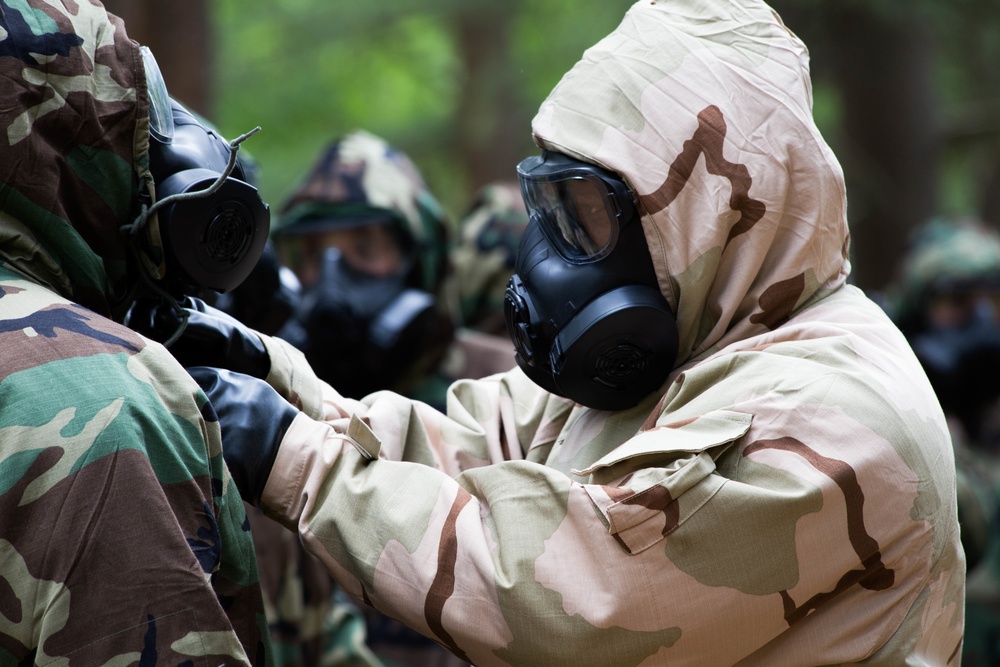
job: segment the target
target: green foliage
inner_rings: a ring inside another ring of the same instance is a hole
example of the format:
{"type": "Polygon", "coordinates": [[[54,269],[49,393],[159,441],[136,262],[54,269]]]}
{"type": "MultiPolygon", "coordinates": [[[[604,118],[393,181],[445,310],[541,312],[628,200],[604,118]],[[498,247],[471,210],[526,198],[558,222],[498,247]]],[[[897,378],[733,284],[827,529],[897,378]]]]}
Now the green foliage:
{"type": "MultiPolygon", "coordinates": [[[[215,31],[215,121],[225,135],[234,136],[260,124],[263,130],[244,145],[261,166],[263,192],[275,212],[327,142],[359,127],[381,136],[410,155],[453,218],[462,212],[478,186],[474,167],[489,160],[495,174],[513,173],[516,156],[531,153],[530,121],[542,100],[585,50],[614,29],[633,0],[607,0],[583,5],[571,0],[514,0],[501,4],[477,0],[373,0],[363,3],[334,3],[318,0],[216,0],[211,4],[215,31]],[[479,54],[467,31],[485,27],[492,28],[479,54]]],[[[830,71],[857,26],[902,25],[929,32],[933,46],[938,120],[944,148],[941,158],[941,205],[948,210],[972,210],[981,202],[987,179],[1000,171],[1000,19],[996,0],[839,0],[773,0],[772,5],[808,44],[812,56],[816,121],[842,160],[859,147],[842,130],[843,102],[830,71]]],[[[865,206],[855,193],[853,212],[865,206]]]]}
{"type": "MultiPolygon", "coordinates": [[[[493,71],[488,78],[514,87],[518,94],[510,100],[518,109],[484,109],[481,114],[481,133],[487,136],[504,113],[530,119],[542,100],[585,49],[614,29],[632,0],[615,0],[584,7],[568,0],[537,0],[506,3],[502,6],[480,0],[395,0],[370,0],[365,3],[331,3],[321,0],[215,0],[212,6],[216,37],[215,122],[226,136],[234,136],[260,124],[263,130],[244,145],[261,166],[262,192],[275,211],[327,142],[353,129],[364,128],[384,138],[408,154],[420,168],[435,193],[454,216],[470,202],[475,186],[464,174],[463,150],[470,139],[458,135],[460,109],[477,107],[465,99],[470,77],[480,77],[460,50],[460,18],[476,12],[506,12],[509,40],[497,58],[506,66],[506,80],[493,71]]],[[[531,151],[530,126],[526,121],[523,130],[523,151],[531,151]]]]}

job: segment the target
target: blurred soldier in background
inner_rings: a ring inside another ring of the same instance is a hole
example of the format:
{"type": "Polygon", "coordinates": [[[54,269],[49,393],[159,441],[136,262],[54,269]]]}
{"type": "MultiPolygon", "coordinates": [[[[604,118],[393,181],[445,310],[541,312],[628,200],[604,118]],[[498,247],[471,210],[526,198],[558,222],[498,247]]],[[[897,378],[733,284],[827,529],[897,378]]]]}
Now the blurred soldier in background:
{"type": "Polygon", "coordinates": [[[452,379],[477,378],[508,370],[514,366],[514,347],[507,333],[503,310],[506,286],[514,270],[514,261],[521,237],[528,224],[528,217],[517,182],[495,182],[483,186],[477,193],[468,211],[460,220],[456,243],[451,253],[452,265],[450,297],[457,304],[453,309],[458,312],[459,324],[455,332],[455,340],[442,367],[444,373],[452,379]]]}
{"type": "Polygon", "coordinates": [[[380,138],[360,129],[339,138],[324,148],[310,172],[284,205],[274,236],[281,261],[298,276],[304,293],[294,319],[278,335],[302,350],[319,377],[342,388],[346,395],[357,397],[388,388],[440,407],[448,381],[437,377],[437,369],[453,337],[454,321],[441,294],[448,269],[449,220],[410,158],[380,138]]]}
{"type": "Polygon", "coordinates": [[[997,523],[1000,498],[1000,302],[1000,234],[975,219],[936,219],[917,230],[900,269],[897,283],[889,295],[889,309],[916,352],[945,410],[956,454],[961,535],[969,566],[966,600],[966,628],[962,665],[981,667],[1000,665],[1000,537],[997,523]]]}
{"type": "MultiPolygon", "coordinates": [[[[412,161],[405,154],[370,132],[358,130],[336,139],[322,150],[314,166],[284,205],[273,237],[282,263],[293,271],[302,286],[298,306],[277,334],[301,349],[319,377],[344,388],[345,394],[359,397],[380,389],[391,389],[441,408],[449,381],[439,368],[454,338],[454,319],[443,296],[448,270],[449,219],[412,161]]],[[[424,667],[464,664],[432,641],[373,609],[364,609],[367,619],[367,645],[385,665],[424,667]]],[[[352,604],[344,595],[343,605],[352,604]]]]}

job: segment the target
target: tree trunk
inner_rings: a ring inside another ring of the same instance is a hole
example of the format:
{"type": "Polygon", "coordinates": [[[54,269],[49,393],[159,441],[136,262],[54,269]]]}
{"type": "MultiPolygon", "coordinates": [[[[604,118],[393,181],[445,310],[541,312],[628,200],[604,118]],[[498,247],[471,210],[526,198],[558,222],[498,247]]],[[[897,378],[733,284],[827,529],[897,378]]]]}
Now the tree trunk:
{"type": "Polygon", "coordinates": [[[213,99],[211,88],[213,69],[208,0],[105,0],[104,4],[108,11],[122,18],[129,36],[152,51],[162,72],[171,96],[192,110],[211,120],[213,99]]]}
{"type": "Polygon", "coordinates": [[[854,283],[865,289],[884,289],[892,280],[910,231],[937,213],[937,189],[941,142],[932,77],[932,42],[923,27],[904,20],[887,21],[870,12],[846,9],[836,13],[833,33],[839,35],[842,48],[833,71],[843,95],[843,130],[848,149],[842,157],[847,181],[854,261],[854,283]]]}
{"type": "Polygon", "coordinates": [[[455,26],[460,60],[465,66],[464,79],[456,116],[457,149],[467,178],[467,190],[471,192],[487,183],[499,180],[516,181],[515,165],[533,148],[530,138],[530,117],[525,116],[520,101],[515,69],[510,62],[510,24],[513,13],[507,5],[498,4],[494,6],[476,6],[475,10],[459,11],[455,26]]]}

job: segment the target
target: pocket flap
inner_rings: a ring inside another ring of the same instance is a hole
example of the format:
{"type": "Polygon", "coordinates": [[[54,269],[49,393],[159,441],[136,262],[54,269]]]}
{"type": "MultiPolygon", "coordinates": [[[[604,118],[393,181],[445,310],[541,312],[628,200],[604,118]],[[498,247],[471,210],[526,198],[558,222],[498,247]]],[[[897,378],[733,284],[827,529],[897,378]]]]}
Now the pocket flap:
{"type": "Polygon", "coordinates": [[[752,419],[750,414],[731,411],[719,410],[691,419],[656,426],[635,436],[616,448],[587,468],[572,471],[574,475],[587,476],[599,469],[613,466],[626,460],[644,456],[661,455],[671,452],[684,453],[698,453],[722,445],[728,444],[742,437],[749,429],[752,419]]]}
{"type": "Polygon", "coordinates": [[[634,554],[649,548],[674,531],[714,496],[727,480],[716,473],[715,458],[749,430],[752,414],[723,411],[716,411],[694,419],[662,425],[639,434],[611,452],[586,469],[573,472],[579,475],[590,475],[593,483],[584,485],[596,508],[603,516],[610,532],[628,553],[634,554]],[[612,480],[620,480],[615,487],[607,484],[612,480]]]}

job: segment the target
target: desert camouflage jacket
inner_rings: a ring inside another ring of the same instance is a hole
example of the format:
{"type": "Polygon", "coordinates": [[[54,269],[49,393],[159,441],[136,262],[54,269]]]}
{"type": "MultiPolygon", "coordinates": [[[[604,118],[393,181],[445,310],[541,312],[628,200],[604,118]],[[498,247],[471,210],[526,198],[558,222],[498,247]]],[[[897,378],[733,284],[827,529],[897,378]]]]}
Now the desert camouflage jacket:
{"type": "Polygon", "coordinates": [[[149,341],[107,317],[125,278],[126,248],[118,229],[130,219],[140,182],[147,182],[148,106],[139,47],[126,36],[122,23],[96,3],[0,0],[0,267],[0,665],[174,665],[265,664],[268,654],[255,558],[242,503],[223,463],[218,425],[199,388],[161,345],[149,341]]]}
{"type": "Polygon", "coordinates": [[[265,510],[296,529],[349,593],[419,629],[477,665],[958,665],[962,648],[965,563],[956,515],[954,459],[942,411],[903,336],[872,301],[846,281],[849,271],[845,188],[840,166],[812,121],[808,52],[766,4],[755,0],[643,0],[633,5],[618,28],[584,54],[543,103],[531,126],[537,145],[601,164],[624,175],[640,196],[645,232],[663,293],[677,314],[680,342],[678,365],[662,389],[632,409],[614,413],[585,408],[536,388],[518,369],[481,381],[459,381],[450,388],[446,415],[388,392],[350,402],[317,382],[274,340],[270,382],[304,408],[283,440],[262,498],[265,510]]]}

